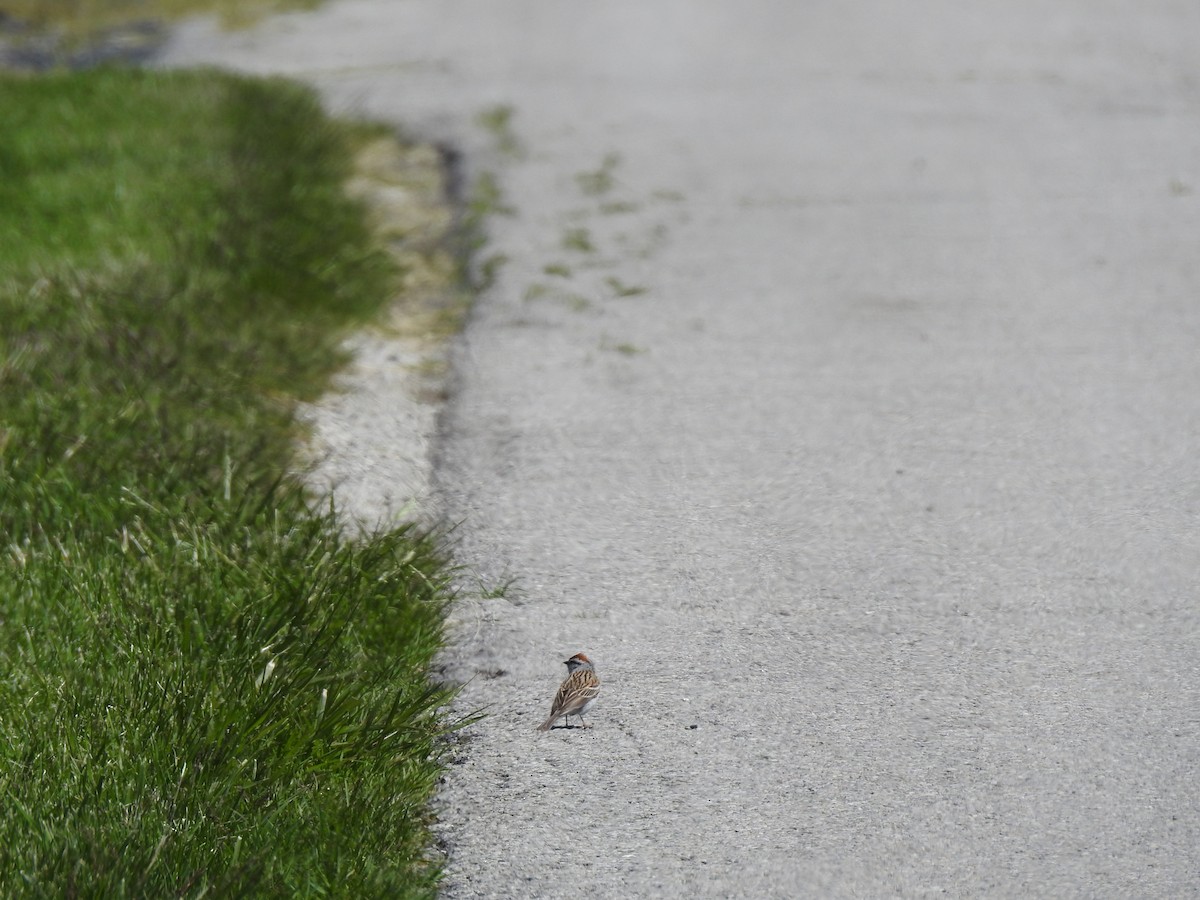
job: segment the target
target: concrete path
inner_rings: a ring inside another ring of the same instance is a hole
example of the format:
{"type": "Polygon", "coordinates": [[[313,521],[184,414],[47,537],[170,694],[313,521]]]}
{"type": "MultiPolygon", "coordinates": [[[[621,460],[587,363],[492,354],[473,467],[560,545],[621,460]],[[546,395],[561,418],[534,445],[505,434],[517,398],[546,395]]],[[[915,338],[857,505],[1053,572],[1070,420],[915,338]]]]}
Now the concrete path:
{"type": "Polygon", "coordinates": [[[516,577],[508,592],[463,600],[452,671],[472,680],[463,702],[491,710],[450,775],[442,808],[452,897],[1179,897],[1200,895],[1200,13],[1194,0],[1032,2],[683,0],[345,0],[229,37],[198,23],[180,32],[170,59],[297,75],[319,86],[336,109],[384,117],[463,148],[472,175],[493,171],[513,214],[493,217],[489,253],[508,256],[461,342],[437,471],[447,514],[459,521],[463,556],[488,587],[516,577]],[[586,729],[535,732],[572,652],[594,658],[606,685],[586,729]]]}

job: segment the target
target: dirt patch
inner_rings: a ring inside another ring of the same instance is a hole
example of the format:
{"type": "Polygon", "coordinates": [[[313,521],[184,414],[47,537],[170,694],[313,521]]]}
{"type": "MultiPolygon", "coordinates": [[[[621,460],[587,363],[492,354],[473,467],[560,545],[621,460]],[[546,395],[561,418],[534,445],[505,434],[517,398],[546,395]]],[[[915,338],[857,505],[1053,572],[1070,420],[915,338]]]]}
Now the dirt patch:
{"type": "Polygon", "coordinates": [[[459,330],[469,301],[462,288],[454,242],[455,218],[448,188],[450,176],[442,151],[430,144],[405,144],[391,137],[376,138],[360,149],[346,191],[365,204],[371,226],[378,240],[401,268],[398,292],[385,322],[352,335],[346,343],[355,360],[338,378],[334,389],[317,403],[303,406],[300,415],[312,434],[304,450],[309,483],[321,493],[336,492],[338,506],[353,524],[366,528],[408,520],[426,521],[433,517],[431,488],[433,442],[445,389],[449,338],[459,330]]]}

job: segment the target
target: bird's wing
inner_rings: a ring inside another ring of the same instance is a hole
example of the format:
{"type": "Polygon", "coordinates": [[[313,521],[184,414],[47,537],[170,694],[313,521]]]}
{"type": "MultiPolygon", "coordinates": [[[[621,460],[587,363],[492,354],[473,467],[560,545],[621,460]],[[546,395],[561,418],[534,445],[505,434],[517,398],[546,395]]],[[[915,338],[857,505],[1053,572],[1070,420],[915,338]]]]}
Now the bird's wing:
{"type": "Polygon", "coordinates": [[[581,670],[575,673],[563,682],[556,696],[552,707],[553,713],[578,709],[598,695],[600,686],[599,680],[594,672],[581,670]]]}

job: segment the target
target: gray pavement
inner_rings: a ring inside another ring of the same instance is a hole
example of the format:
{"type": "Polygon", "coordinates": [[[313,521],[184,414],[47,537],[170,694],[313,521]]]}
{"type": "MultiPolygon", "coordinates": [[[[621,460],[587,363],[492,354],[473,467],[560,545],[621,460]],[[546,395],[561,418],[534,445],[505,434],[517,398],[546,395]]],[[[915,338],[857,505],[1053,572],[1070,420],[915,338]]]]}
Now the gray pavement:
{"type": "Polygon", "coordinates": [[[490,252],[508,256],[456,350],[455,392],[444,414],[436,478],[466,561],[486,587],[518,579],[502,597],[484,590],[459,604],[450,671],[470,681],[463,705],[488,707],[440,798],[451,897],[1200,896],[1200,7],[1191,0],[954,3],[612,0],[591,5],[529,0],[344,0],[231,37],[195,22],[176,35],[169,59],[296,75],[318,85],[335,108],[387,118],[463,149],[471,174],[494,171],[515,214],[492,218],[490,252]],[[585,730],[536,731],[572,652],[592,655],[606,684],[585,730]],[[518,154],[474,117],[500,104],[512,106],[518,154]]]}

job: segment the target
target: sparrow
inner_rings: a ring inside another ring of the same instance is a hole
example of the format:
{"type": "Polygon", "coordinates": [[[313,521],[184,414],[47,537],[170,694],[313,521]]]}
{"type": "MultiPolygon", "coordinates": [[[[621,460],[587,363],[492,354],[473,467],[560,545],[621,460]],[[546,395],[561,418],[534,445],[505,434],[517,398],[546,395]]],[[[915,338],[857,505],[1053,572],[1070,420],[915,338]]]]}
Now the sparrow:
{"type": "Polygon", "coordinates": [[[600,682],[592,662],[582,651],[564,662],[568,669],[568,676],[562,683],[554,699],[549,716],[538,730],[548,731],[559,718],[564,718],[569,726],[569,717],[573,715],[579,716],[582,727],[589,727],[583,721],[583,716],[592,706],[599,692],[600,682]]]}

